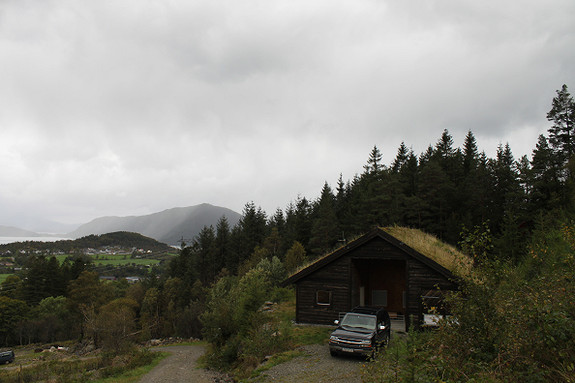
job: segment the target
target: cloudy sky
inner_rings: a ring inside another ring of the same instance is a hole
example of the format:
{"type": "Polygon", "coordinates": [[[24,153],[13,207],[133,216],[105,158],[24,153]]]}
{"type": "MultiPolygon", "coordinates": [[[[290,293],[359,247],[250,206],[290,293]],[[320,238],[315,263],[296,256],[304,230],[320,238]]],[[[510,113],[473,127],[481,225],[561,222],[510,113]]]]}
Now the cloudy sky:
{"type": "Polygon", "coordinates": [[[550,123],[545,118],[557,89],[566,84],[575,91],[575,2],[571,0],[482,1],[472,0],[425,0],[416,2],[396,0],[244,0],[0,0],[0,224],[25,226],[25,221],[51,220],[79,224],[104,215],[139,215],[206,202],[240,211],[250,200],[270,214],[301,195],[314,200],[326,181],[334,187],[341,172],[345,181],[360,173],[374,144],[382,150],[386,165],[392,161],[402,140],[418,154],[436,142],[446,128],[460,147],[468,130],[474,132],[480,148],[492,158],[499,144],[509,143],[516,158],[531,154],[539,134],[546,133],[550,123]]]}

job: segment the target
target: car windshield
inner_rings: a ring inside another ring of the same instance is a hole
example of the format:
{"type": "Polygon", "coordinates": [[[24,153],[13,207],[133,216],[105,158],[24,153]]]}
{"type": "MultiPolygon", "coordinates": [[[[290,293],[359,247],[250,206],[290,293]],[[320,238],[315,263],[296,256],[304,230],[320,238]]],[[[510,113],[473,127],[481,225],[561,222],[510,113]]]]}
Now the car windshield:
{"type": "Polygon", "coordinates": [[[361,329],[370,330],[375,330],[376,320],[375,316],[371,316],[358,314],[349,313],[346,314],[341,323],[341,326],[346,327],[361,329]]]}

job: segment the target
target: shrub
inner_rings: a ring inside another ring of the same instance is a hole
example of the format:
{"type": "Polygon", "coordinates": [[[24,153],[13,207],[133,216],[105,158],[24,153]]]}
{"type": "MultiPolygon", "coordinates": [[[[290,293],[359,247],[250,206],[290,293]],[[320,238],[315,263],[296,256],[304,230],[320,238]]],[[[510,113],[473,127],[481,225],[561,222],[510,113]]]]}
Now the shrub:
{"type": "Polygon", "coordinates": [[[547,229],[531,246],[531,250],[526,261],[518,267],[496,261],[483,260],[471,277],[464,281],[460,292],[447,298],[455,319],[441,321],[438,329],[427,333],[410,333],[407,338],[391,344],[375,362],[364,369],[365,380],[371,382],[419,381],[464,382],[539,382],[543,381],[564,382],[575,382],[575,307],[571,301],[575,293],[575,248],[571,235],[575,230],[573,225],[567,225],[559,230],[547,229]]]}
{"type": "Polygon", "coordinates": [[[241,278],[226,276],[215,283],[210,292],[205,311],[201,318],[204,327],[203,331],[204,339],[210,343],[205,364],[211,367],[227,370],[235,368],[246,371],[250,371],[260,363],[266,355],[285,349],[289,331],[281,321],[261,310],[263,303],[272,296],[280,297],[289,295],[273,285],[270,276],[270,268],[257,267],[250,270],[241,278]]]}

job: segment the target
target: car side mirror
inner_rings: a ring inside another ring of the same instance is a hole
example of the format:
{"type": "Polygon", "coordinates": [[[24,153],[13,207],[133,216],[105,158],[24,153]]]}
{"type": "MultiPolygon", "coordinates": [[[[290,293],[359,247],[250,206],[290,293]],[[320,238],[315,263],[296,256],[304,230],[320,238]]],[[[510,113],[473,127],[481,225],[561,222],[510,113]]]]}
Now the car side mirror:
{"type": "Polygon", "coordinates": [[[339,325],[339,320],[334,320],[334,324],[337,325],[339,325]]]}

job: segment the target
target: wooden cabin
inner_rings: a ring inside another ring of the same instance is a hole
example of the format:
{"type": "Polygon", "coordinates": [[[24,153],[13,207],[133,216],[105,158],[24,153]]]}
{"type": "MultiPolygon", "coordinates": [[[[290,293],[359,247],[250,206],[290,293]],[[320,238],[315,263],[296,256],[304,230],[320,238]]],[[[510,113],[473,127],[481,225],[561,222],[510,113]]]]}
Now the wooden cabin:
{"type": "Polygon", "coordinates": [[[318,260],[292,275],[284,281],[283,285],[296,284],[296,323],[331,324],[344,313],[357,306],[385,307],[392,317],[403,321],[402,326],[408,328],[411,320],[415,320],[414,325],[418,326],[423,323],[424,315],[428,309],[423,302],[438,299],[441,295],[440,291],[457,289],[457,276],[471,267],[471,261],[456,250],[433,237],[418,230],[394,227],[395,228],[377,228],[318,260]]]}

